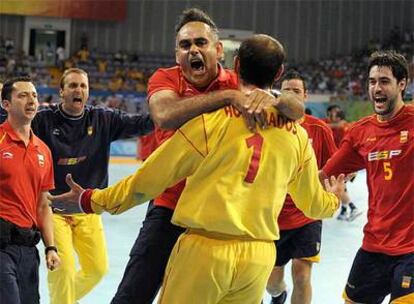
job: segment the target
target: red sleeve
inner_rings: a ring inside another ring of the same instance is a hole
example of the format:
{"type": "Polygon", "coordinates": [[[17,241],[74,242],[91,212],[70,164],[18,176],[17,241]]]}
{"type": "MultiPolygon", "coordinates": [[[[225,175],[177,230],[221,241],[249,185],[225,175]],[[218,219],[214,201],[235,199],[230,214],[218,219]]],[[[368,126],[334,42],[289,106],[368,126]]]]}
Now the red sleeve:
{"type": "Polygon", "coordinates": [[[156,137],[154,132],[149,133],[149,134],[141,136],[139,139],[138,156],[137,154],[138,159],[145,160],[157,147],[156,137]]]}
{"type": "Polygon", "coordinates": [[[349,132],[343,140],[341,145],[339,149],[328,161],[322,170],[327,176],[337,176],[342,173],[347,174],[360,170],[366,167],[363,158],[356,151],[353,146],[353,141],[352,137],[349,132]]]}
{"type": "Polygon", "coordinates": [[[55,188],[54,179],[53,162],[51,154],[49,148],[45,147],[45,156],[46,160],[45,162],[46,168],[41,187],[42,192],[51,190],[55,188]]]}
{"type": "Polygon", "coordinates": [[[326,163],[334,154],[337,150],[337,148],[334,139],[332,130],[331,130],[327,125],[322,128],[323,132],[323,143],[324,141],[321,163],[321,167],[323,167],[326,163]]]}
{"type": "Polygon", "coordinates": [[[148,84],[147,95],[147,100],[150,100],[150,97],[155,93],[162,90],[172,90],[178,93],[179,91],[179,77],[177,69],[169,68],[171,69],[159,69],[153,74],[149,80],[148,84]]]}

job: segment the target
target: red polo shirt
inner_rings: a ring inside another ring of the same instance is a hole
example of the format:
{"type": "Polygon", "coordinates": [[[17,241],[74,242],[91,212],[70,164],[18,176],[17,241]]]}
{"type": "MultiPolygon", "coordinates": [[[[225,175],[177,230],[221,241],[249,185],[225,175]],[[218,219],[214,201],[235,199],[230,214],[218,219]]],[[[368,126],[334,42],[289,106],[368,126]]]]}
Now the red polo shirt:
{"type": "Polygon", "coordinates": [[[53,164],[50,150],[40,139],[31,132],[30,140],[27,147],[14,131],[8,122],[6,122],[0,125],[0,218],[7,220],[22,228],[29,228],[37,225],[37,210],[40,193],[54,188],[53,169],[53,164]]]}
{"type": "MultiPolygon", "coordinates": [[[[220,66],[217,78],[211,82],[209,86],[202,92],[193,86],[185,79],[180,67],[177,66],[166,69],[158,69],[149,80],[148,87],[148,100],[150,100],[151,96],[155,93],[162,90],[170,90],[176,92],[179,96],[184,98],[202,94],[217,90],[230,89],[238,89],[238,79],[236,74],[232,71],[224,69],[220,66]]],[[[168,189],[162,194],[154,200],[154,204],[172,209],[174,209],[185,184],[185,180],[168,189]]],[[[156,127],[154,133],[155,138],[153,150],[174,134],[175,130],[164,130],[156,127]]]]}

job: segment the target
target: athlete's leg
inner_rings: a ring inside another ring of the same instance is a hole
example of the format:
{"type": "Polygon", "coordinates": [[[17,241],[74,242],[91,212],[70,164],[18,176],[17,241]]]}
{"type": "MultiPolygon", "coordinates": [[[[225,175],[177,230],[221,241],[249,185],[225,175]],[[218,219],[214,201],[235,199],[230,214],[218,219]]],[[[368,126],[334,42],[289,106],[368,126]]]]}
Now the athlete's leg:
{"type": "Polygon", "coordinates": [[[230,290],[218,304],[237,304],[241,303],[246,304],[258,304],[263,295],[266,284],[273,267],[275,256],[275,248],[271,242],[255,241],[250,242],[242,242],[240,243],[236,252],[236,261],[237,261],[230,290]]]}
{"type": "Polygon", "coordinates": [[[273,268],[273,269],[268,280],[266,289],[269,294],[273,297],[275,297],[279,295],[288,288],[284,280],[284,271],[285,267],[284,266],[278,267],[280,266],[277,266],[273,268]]]}
{"type": "Polygon", "coordinates": [[[399,257],[389,257],[393,260],[392,266],[391,299],[391,304],[407,304],[414,303],[414,253],[410,253],[399,257]]]}
{"type": "Polygon", "coordinates": [[[93,214],[76,216],[75,225],[73,232],[73,239],[74,247],[78,255],[80,268],[75,277],[75,299],[79,300],[94,288],[108,271],[108,260],[105,237],[101,217],[95,214],[93,214]]]}
{"type": "Polygon", "coordinates": [[[38,252],[35,246],[31,247],[27,246],[20,246],[20,255],[17,266],[18,270],[18,283],[20,291],[20,296],[21,304],[37,304],[40,302],[39,289],[39,267],[40,261],[38,252]]]}
{"type": "Polygon", "coordinates": [[[304,260],[298,259],[292,259],[292,268],[293,290],[291,300],[291,304],[310,304],[312,297],[311,274],[312,266],[312,262],[304,260]]]}
{"type": "Polygon", "coordinates": [[[167,208],[155,206],[150,202],[145,220],[130,254],[130,257],[121,282],[111,304],[149,304],[153,302],[161,285],[165,270],[171,251],[179,236],[184,230],[183,228],[173,225],[170,220],[174,211],[167,208]]]}
{"type": "Polygon", "coordinates": [[[234,303],[259,304],[275,260],[275,248],[272,242],[253,241],[213,238],[202,235],[186,232],[178,239],[170,258],[165,275],[159,303],[164,304],[171,304],[194,303],[203,304],[234,303]]]}
{"type": "Polygon", "coordinates": [[[61,260],[61,264],[60,267],[53,271],[48,271],[48,282],[50,301],[51,304],[73,304],[75,301],[75,272],[76,274],[74,252],[72,240],[72,230],[73,220],[71,216],[64,217],[64,216],[53,214],[54,232],[54,237],[55,243],[59,251],[59,256],[61,260]]]}
{"type": "Polygon", "coordinates": [[[343,295],[345,303],[361,303],[380,304],[389,293],[391,289],[389,271],[389,261],[387,256],[383,254],[368,252],[362,249],[359,249],[354,260],[343,295]]]}
{"type": "Polygon", "coordinates": [[[20,297],[20,289],[18,283],[18,266],[16,262],[20,254],[19,246],[13,245],[7,245],[0,249],[0,303],[14,303],[21,304],[20,297]]]}

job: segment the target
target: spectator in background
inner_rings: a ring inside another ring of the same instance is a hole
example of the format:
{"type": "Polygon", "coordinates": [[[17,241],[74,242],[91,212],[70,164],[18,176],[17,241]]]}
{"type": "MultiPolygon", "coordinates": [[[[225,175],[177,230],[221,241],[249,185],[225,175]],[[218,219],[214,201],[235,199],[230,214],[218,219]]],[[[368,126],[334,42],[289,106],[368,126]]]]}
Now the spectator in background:
{"type": "Polygon", "coordinates": [[[56,65],[59,69],[63,69],[64,65],[65,57],[65,50],[62,46],[58,46],[56,50],[56,65]]]}
{"type": "Polygon", "coordinates": [[[82,46],[80,50],[77,52],[77,56],[79,60],[79,62],[84,63],[86,63],[88,60],[90,55],[88,50],[86,46],[82,46]]]}
{"type": "Polygon", "coordinates": [[[106,72],[107,67],[108,63],[106,59],[102,58],[99,58],[97,61],[98,72],[102,74],[105,74],[106,72]]]}
{"type": "Polygon", "coordinates": [[[41,101],[40,106],[48,106],[52,104],[53,99],[53,95],[48,95],[41,101]]]}
{"type": "Polygon", "coordinates": [[[5,48],[7,53],[10,54],[14,52],[14,40],[12,38],[8,37],[7,37],[5,41],[5,48]]]}

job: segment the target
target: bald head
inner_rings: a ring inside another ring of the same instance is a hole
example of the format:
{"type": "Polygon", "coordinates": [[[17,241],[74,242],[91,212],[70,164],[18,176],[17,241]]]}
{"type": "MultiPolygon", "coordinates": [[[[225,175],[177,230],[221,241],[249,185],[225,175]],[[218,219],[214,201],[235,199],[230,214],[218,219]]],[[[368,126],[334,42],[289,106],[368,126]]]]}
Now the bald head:
{"type": "Polygon", "coordinates": [[[241,79],[247,83],[255,85],[258,87],[263,88],[270,87],[283,70],[283,65],[286,55],[283,47],[281,43],[273,37],[263,34],[256,34],[241,43],[238,54],[239,64],[239,72],[241,79]]]}

